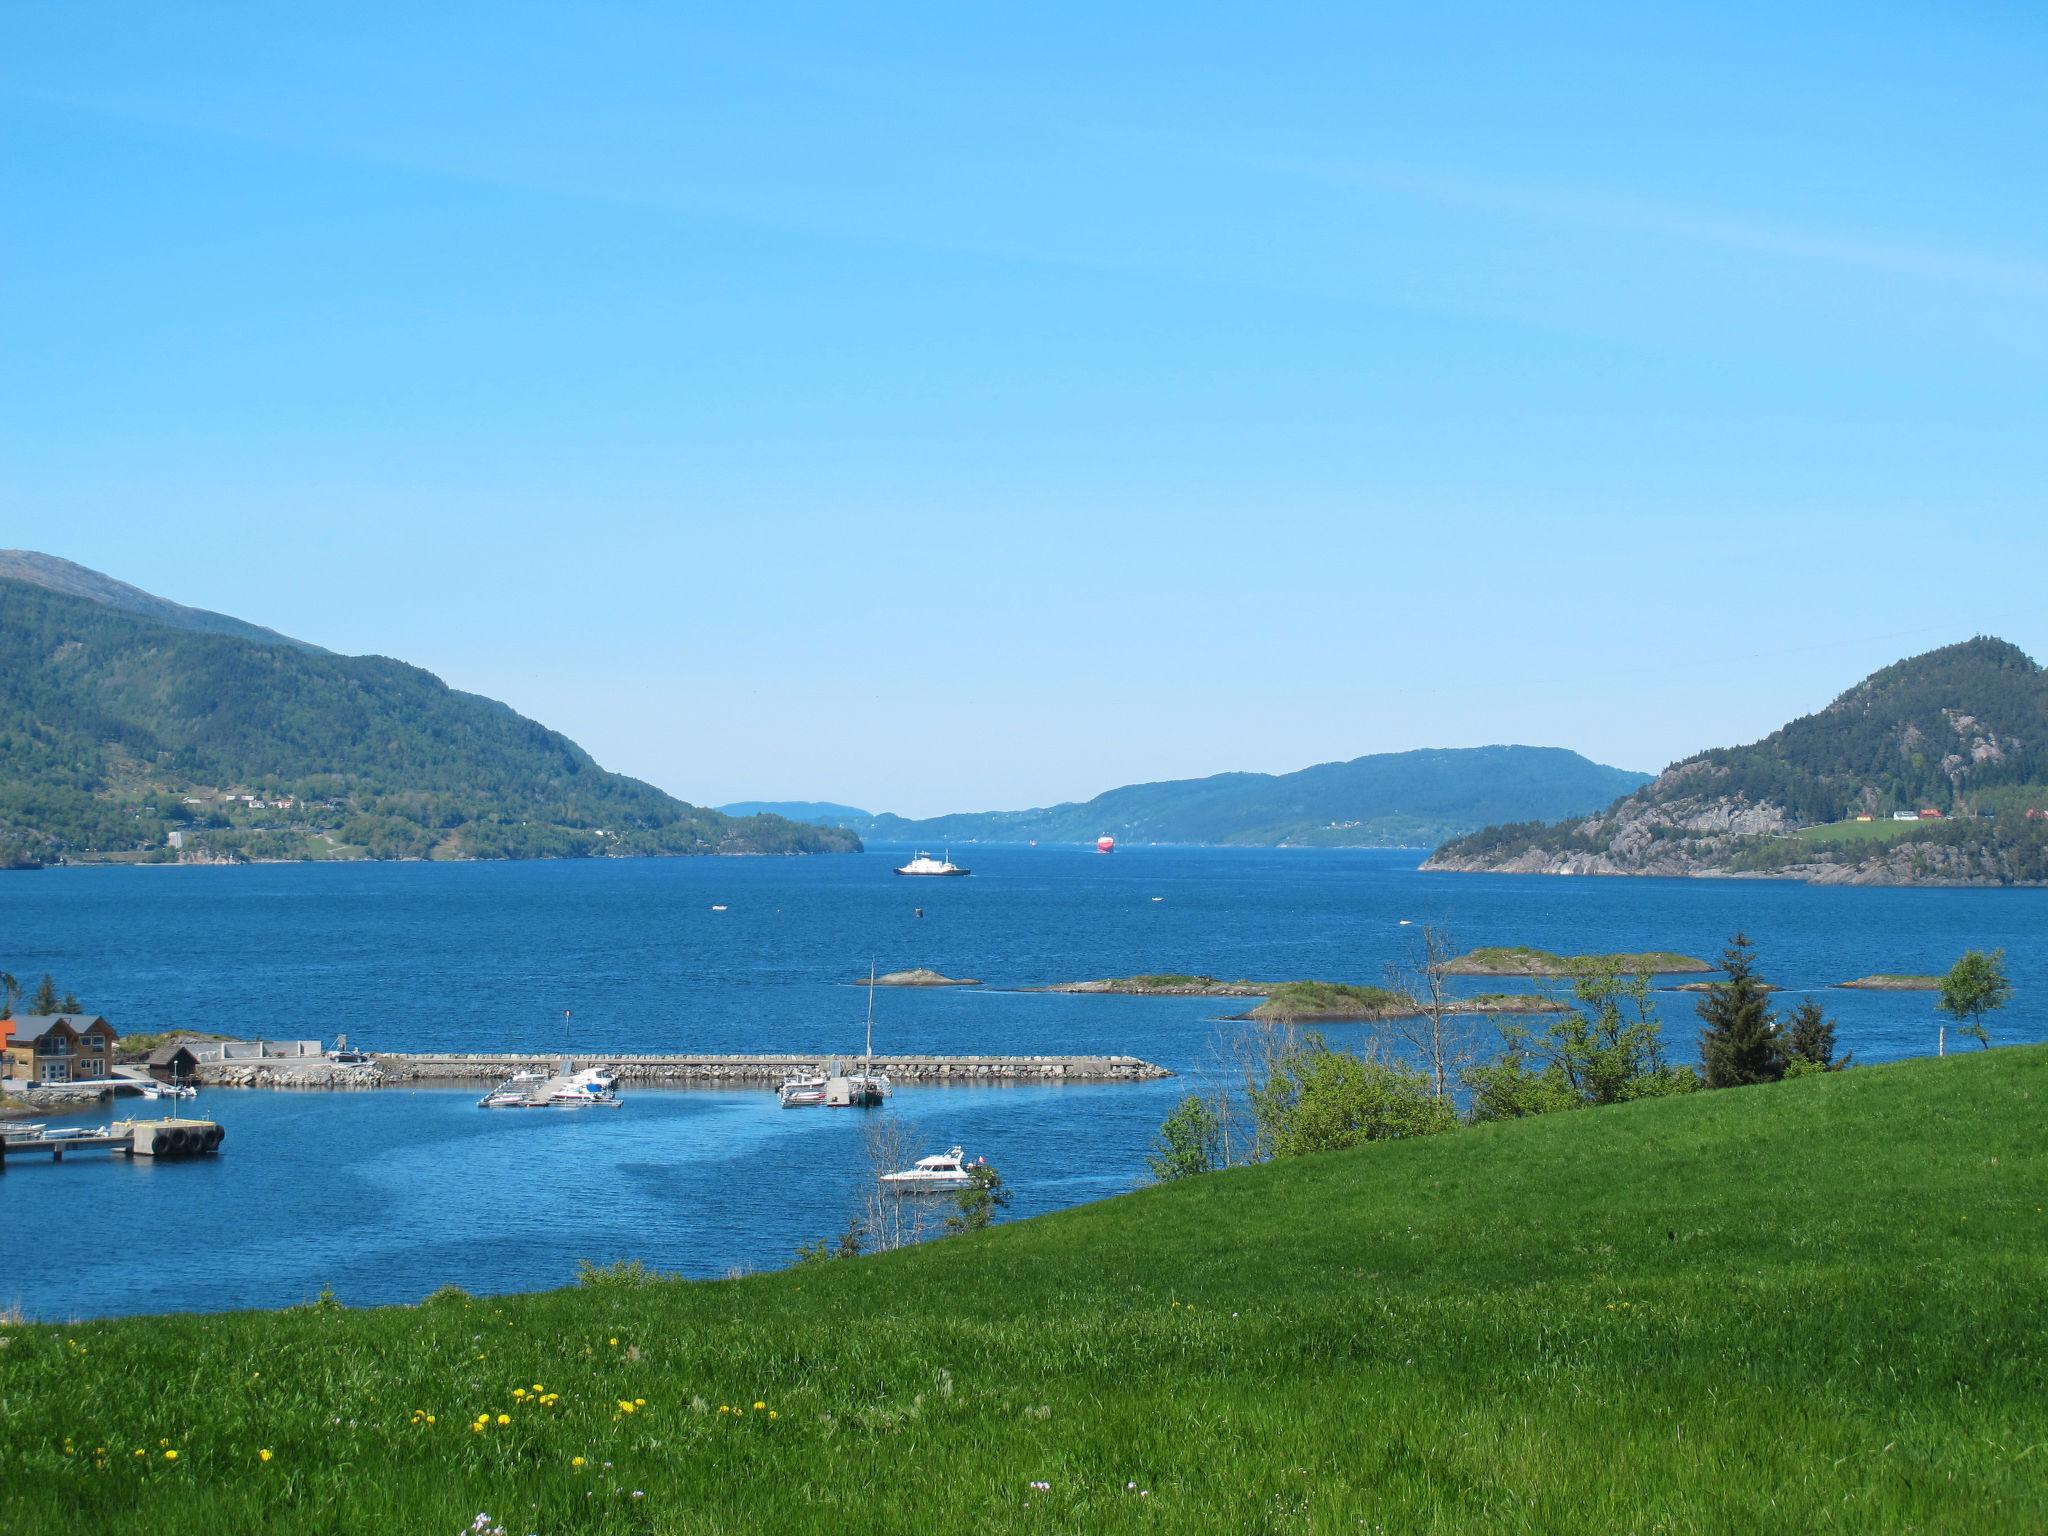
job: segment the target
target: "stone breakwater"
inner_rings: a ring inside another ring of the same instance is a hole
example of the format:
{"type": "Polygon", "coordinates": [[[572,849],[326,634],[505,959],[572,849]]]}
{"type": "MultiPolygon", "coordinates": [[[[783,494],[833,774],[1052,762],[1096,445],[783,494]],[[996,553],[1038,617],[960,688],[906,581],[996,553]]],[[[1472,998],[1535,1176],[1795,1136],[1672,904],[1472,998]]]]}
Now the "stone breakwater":
{"type": "MultiPolygon", "coordinates": [[[[217,1086],[353,1089],[439,1081],[499,1082],[521,1071],[555,1072],[562,1058],[556,1054],[375,1054],[373,1066],[341,1068],[325,1062],[274,1061],[201,1065],[200,1081],[217,1086]]],[[[1167,1068],[1130,1056],[948,1056],[876,1056],[873,1066],[899,1084],[939,1084],[955,1082],[1133,1082],[1171,1077],[1167,1068]]],[[[770,1087],[790,1076],[857,1066],[857,1057],[813,1054],[767,1055],[580,1055],[570,1057],[572,1071],[600,1065],[615,1070],[622,1085],[770,1087]]]]}

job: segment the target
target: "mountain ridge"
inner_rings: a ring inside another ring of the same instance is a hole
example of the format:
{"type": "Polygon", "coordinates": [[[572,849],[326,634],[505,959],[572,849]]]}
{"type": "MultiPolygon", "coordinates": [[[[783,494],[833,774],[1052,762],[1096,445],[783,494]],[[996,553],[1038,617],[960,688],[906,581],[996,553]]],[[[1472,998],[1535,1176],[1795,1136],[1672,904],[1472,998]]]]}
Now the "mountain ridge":
{"type": "Polygon", "coordinates": [[[1562,815],[1595,808],[1617,794],[1648,781],[1649,775],[1600,765],[1564,748],[1497,745],[1473,748],[1426,748],[1323,763],[1280,775],[1244,771],[1120,786],[1088,800],[1007,812],[974,812],[910,819],[886,813],[832,821],[873,840],[977,842],[997,841],[1090,842],[1105,834],[1125,841],[1230,846],[1426,846],[1485,824],[1503,805],[1523,806],[1525,815],[1562,815]]]}
{"type": "Polygon", "coordinates": [[[323,858],[512,858],[650,854],[854,852],[857,836],[766,816],[738,819],[682,802],[649,784],[604,770],[579,745],[497,701],[451,688],[427,671],[384,656],[345,657],[239,621],[174,604],[46,555],[30,565],[44,580],[0,575],[0,865],[19,867],[59,861],[222,861],[323,858]]]}
{"type": "Polygon", "coordinates": [[[1994,637],[1980,636],[1881,667],[1822,707],[1745,746],[1710,749],[1670,765],[1650,783],[1593,814],[1547,823],[1497,824],[1444,844],[1422,867],[1442,871],[1623,875],[1753,875],[1860,884],[2048,884],[2048,674],[2018,647],[1994,637]]]}

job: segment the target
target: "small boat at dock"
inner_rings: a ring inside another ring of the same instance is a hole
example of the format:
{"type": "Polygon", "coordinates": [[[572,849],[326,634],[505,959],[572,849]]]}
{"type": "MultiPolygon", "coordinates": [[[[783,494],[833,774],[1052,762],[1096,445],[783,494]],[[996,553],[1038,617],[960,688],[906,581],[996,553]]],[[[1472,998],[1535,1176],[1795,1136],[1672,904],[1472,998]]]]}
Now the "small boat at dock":
{"type": "Polygon", "coordinates": [[[822,1106],[826,1101],[826,1091],[829,1079],[823,1075],[796,1075],[785,1080],[778,1088],[779,1101],[782,1108],[822,1106]]]}
{"type": "Polygon", "coordinates": [[[622,1102],[616,1091],[616,1074],[607,1068],[597,1067],[575,1073],[550,1085],[544,1102],[553,1107],[618,1107],[622,1102]]]}

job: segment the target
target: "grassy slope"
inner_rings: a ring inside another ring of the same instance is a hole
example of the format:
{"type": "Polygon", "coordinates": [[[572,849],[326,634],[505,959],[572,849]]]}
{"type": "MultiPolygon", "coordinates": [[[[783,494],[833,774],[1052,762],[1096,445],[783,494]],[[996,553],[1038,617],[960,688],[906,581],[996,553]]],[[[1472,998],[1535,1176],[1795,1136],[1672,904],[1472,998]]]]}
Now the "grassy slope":
{"type": "Polygon", "coordinates": [[[512,1532],[892,1529],[928,1531],[2039,1530],[2048,1520],[2043,1323],[2048,1293],[2048,1159],[2038,1125],[2048,1090],[2048,1048],[2018,1048],[1566,1115],[1211,1177],[887,1257],[726,1283],[580,1291],[364,1313],[314,1311],[18,1329],[0,1357],[0,1531],[456,1532],[478,1509],[505,1517],[512,1532]],[[511,1389],[540,1383],[563,1397],[548,1409],[514,1405],[511,1389]],[[759,1401],[779,1415],[720,1416],[716,1405],[759,1401]],[[514,1420],[478,1435],[467,1424],[482,1409],[514,1420]]]}

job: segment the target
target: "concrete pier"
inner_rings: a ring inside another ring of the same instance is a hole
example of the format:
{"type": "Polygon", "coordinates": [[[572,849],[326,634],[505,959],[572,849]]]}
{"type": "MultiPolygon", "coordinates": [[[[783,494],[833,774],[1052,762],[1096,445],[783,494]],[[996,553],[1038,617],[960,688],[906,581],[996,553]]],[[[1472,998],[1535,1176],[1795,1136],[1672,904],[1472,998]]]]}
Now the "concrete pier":
{"type": "MultiPolygon", "coordinates": [[[[560,1054],[464,1053],[376,1053],[370,1067],[337,1068],[317,1059],[301,1062],[279,1060],[201,1063],[197,1073],[200,1082],[225,1086],[365,1088],[430,1081],[499,1082],[521,1071],[539,1070],[552,1074],[563,1059],[560,1054]]],[[[877,1055],[872,1066],[898,1084],[926,1085],[959,1082],[1035,1082],[1110,1083],[1161,1079],[1172,1075],[1167,1069],[1130,1056],[877,1055]]],[[[791,1075],[825,1073],[836,1061],[842,1069],[859,1064],[861,1058],[848,1054],[582,1054],[569,1056],[572,1071],[601,1065],[615,1070],[622,1086],[773,1087],[791,1075]]]]}

